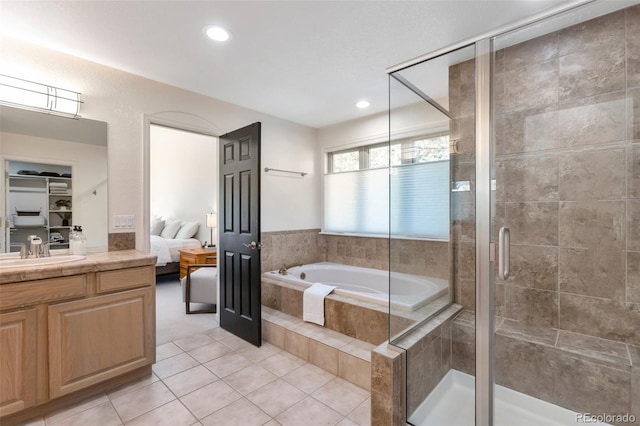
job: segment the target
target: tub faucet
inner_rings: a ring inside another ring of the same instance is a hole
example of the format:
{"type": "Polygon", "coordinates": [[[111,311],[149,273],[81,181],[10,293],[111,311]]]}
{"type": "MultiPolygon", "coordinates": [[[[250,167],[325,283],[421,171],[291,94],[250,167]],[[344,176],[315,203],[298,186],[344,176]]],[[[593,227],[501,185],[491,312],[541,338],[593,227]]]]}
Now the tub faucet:
{"type": "Polygon", "coordinates": [[[25,244],[23,243],[10,243],[10,247],[20,247],[20,259],[26,259],[27,257],[27,248],[25,244]]]}
{"type": "Polygon", "coordinates": [[[292,265],[288,265],[290,266],[283,265],[283,267],[278,270],[278,273],[281,275],[285,275],[289,274],[288,269],[295,267],[300,267],[303,265],[301,264],[294,264],[292,265]]]}

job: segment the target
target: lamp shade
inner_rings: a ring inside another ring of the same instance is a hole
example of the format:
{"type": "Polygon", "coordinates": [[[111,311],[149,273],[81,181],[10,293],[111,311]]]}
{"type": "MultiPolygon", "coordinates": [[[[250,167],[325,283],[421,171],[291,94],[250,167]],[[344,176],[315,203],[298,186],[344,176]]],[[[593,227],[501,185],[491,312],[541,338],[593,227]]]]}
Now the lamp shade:
{"type": "Polygon", "coordinates": [[[215,213],[211,213],[206,215],[206,226],[209,228],[213,228],[217,227],[217,214],[215,213]]]}
{"type": "Polygon", "coordinates": [[[71,118],[75,118],[79,116],[80,100],[79,93],[26,80],[0,74],[0,104],[45,113],[63,116],[71,118]]]}

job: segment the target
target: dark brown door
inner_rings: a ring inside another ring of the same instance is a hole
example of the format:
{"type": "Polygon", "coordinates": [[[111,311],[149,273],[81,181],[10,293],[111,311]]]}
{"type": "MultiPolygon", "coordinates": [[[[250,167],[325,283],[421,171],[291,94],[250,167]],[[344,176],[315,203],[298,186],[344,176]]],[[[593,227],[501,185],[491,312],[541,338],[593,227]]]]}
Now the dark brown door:
{"type": "Polygon", "coordinates": [[[226,134],[220,137],[219,208],[219,222],[220,238],[218,254],[218,263],[220,279],[220,327],[257,346],[261,346],[261,289],[260,242],[260,151],[261,123],[258,122],[226,134]]]}

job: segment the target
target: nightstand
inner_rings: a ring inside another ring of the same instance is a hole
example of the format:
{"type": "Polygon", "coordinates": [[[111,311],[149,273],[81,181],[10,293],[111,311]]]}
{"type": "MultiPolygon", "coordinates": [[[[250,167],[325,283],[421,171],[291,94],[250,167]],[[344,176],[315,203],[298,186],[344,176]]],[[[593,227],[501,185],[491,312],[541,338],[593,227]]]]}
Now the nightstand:
{"type": "Polygon", "coordinates": [[[192,264],[203,264],[207,263],[212,264],[217,264],[217,247],[198,247],[200,248],[186,249],[179,250],[180,256],[180,278],[186,277],[187,272],[187,265],[192,264]],[[209,257],[213,257],[213,259],[206,260],[209,257]]]}

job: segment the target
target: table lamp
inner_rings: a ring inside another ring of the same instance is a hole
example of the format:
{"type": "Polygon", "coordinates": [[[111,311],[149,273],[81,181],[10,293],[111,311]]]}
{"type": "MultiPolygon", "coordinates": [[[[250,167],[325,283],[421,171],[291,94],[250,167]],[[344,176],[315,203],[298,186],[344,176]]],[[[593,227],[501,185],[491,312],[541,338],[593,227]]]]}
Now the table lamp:
{"type": "Polygon", "coordinates": [[[211,239],[209,244],[208,247],[215,247],[214,241],[213,238],[213,229],[216,228],[217,224],[217,214],[215,213],[210,213],[206,215],[206,226],[211,229],[211,239]]]}

